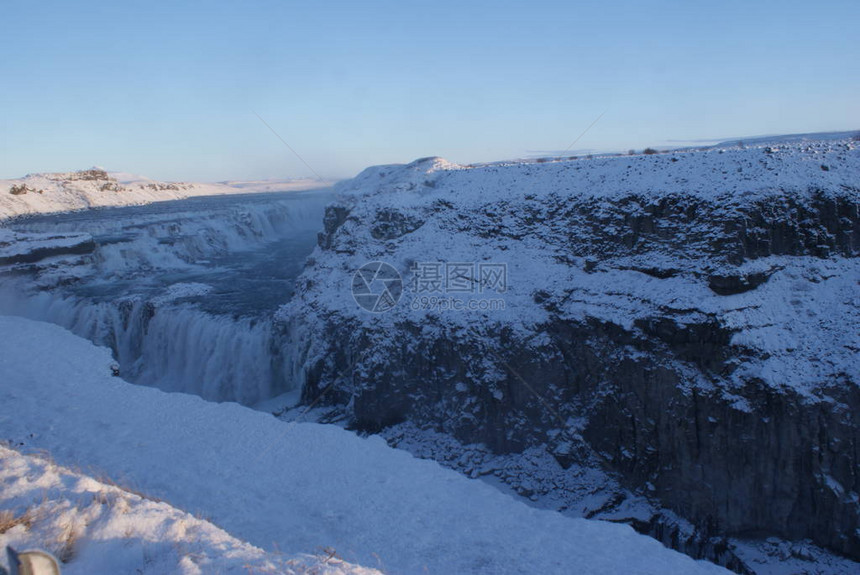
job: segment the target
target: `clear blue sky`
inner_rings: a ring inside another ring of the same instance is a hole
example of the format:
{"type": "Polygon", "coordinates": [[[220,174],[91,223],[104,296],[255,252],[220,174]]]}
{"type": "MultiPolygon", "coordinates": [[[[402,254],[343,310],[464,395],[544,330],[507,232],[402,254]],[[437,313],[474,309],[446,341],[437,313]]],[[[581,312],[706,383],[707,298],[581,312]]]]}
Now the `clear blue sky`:
{"type": "Polygon", "coordinates": [[[167,179],[212,179],[303,176],[311,174],[253,115],[259,113],[322,175],[346,177],[371,164],[405,162],[421,156],[440,155],[458,162],[489,161],[565,149],[601,112],[607,112],[575,149],[623,150],[686,140],[860,128],[860,2],[854,0],[814,2],[789,0],[533,2],[441,0],[430,3],[367,0],[303,2],[59,1],[3,0],[0,11],[0,179],[31,172],[79,169],[95,165],[167,179]]]}

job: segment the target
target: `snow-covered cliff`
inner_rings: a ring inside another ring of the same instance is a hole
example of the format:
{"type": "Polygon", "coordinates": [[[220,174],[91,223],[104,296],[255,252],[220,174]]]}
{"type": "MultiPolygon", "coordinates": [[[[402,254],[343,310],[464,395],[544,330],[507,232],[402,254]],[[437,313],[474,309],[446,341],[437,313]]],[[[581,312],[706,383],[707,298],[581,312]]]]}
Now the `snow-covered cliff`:
{"type": "Polygon", "coordinates": [[[293,368],[306,399],[342,406],[355,427],[374,431],[405,421],[451,434],[467,443],[483,443],[502,454],[542,445],[564,466],[597,461],[633,491],[692,520],[703,537],[758,533],[812,541],[860,559],[858,449],[860,445],[860,306],[858,300],[860,237],[860,143],[848,137],[823,141],[803,140],[633,156],[607,156],[540,162],[459,166],[434,157],[403,166],[375,166],[339,186],[340,200],[328,208],[318,247],[298,284],[298,294],[280,313],[300,352],[293,368]],[[381,307],[367,312],[367,294],[383,295],[381,307]]]}

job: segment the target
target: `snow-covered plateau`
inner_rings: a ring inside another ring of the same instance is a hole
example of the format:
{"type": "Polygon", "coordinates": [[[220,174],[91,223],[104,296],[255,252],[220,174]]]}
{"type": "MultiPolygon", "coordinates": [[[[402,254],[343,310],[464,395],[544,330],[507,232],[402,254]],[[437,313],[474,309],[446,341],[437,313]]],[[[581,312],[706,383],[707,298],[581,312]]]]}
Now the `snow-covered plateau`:
{"type": "Polygon", "coordinates": [[[74,525],[76,546],[68,572],[219,572],[245,564],[257,571],[427,573],[675,573],[724,572],[764,575],[857,573],[860,548],[860,143],[853,134],[827,134],[643,154],[458,165],[436,158],[373,168],[331,189],[299,190],[268,182],[228,182],[242,194],[148,188],[138,177],[82,173],[28,177],[1,194],[0,233],[0,379],[5,401],[1,417],[4,517],[26,517],[42,505],[27,494],[48,489],[47,519],[0,533],[0,542],[62,550],[56,541],[74,525]],[[106,482],[127,505],[131,520],[101,505],[106,482]],[[104,554],[115,556],[117,567],[97,567],[104,554]]]}
{"type": "Polygon", "coordinates": [[[136,205],[201,196],[295,190],[305,190],[330,186],[334,182],[303,179],[276,181],[267,180],[246,182],[236,181],[212,183],[160,182],[148,178],[120,172],[109,172],[99,167],[76,172],[31,174],[19,179],[0,180],[0,220],[21,215],[60,212],[98,207],[136,205]]]}

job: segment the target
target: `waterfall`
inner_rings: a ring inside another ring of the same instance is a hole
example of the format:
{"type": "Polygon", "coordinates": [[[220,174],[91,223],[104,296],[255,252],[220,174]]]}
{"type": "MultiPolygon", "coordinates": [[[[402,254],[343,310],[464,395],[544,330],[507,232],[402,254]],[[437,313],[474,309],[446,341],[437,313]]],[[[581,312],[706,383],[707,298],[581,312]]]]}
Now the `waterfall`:
{"type": "Polygon", "coordinates": [[[121,377],[138,384],[154,386],[166,391],[192,393],[213,401],[232,401],[251,405],[288,390],[289,384],[284,377],[282,350],[270,320],[208,314],[187,305],[170,305],[162,307],[138,298],[130,298],[113,302],[93,302],[71,297],[54,297],[49,293],[43,292],[23,300],[17,300],[11,309],[7,303],[0,311],[57,324],[80,336],[112,349],[119,365],[121,377]]]}
{"type": "MultiPolygon", "coordinates": [[[[193,393],[211,401],[231,401],[252,405],[289,390],[294,385],[287,373],[283,330],[274,328],[272,312],[254,308],[220,309],[216,293],[208,300],[204,289],[194,297],[168,296],[176,286],[205,285],[207,279],[230,286],[243,281],[254,290],[259,282],[288,281],[299,272],[312,246],[327,196],[220,206],[215,209],[179,210],[132,208],[100,211],[98,217],[82,215],[42,217],[25,222],[17,228],[26,231],[88,232],[96,239],[97,249],[69,266],[35,265],[26,273],[7,277],[0,272],[0,312],[57,324],[114,352],[123,379],[173,392],[193,393]],[[298,242],[297,252],[287,251],[279,274],[269,274],[263,264],[263,279],[246,278],[247,269],[218,267],[226,257],[242,262],[266,257],[276,242],[285,238],[298,242]],[[204,284],[186,284],[188,276],[204,284]],[[59,277],[67,267],[71,278],[59,277]]],[[[252,291],[244,296],[252,301],[257,295],[252,291]]],[[[277,296],[283,284],[274,283],[277,296]]]]}

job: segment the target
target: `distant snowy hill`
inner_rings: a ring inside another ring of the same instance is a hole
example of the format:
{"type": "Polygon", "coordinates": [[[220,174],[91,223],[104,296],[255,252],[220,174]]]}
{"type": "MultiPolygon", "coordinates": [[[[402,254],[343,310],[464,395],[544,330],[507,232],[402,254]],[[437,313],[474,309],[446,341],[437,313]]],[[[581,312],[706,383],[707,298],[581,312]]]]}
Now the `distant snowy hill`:
{"type": "Polygon", "coordinates": [[[298,178],[294,179],[273,179],[251,180],[229,180],[218,182],[218,184],[244,191],[255,192],[264,192],[297,190],[307,190],[331,186],[337,183],[333,180],[328,180],[322,181],[317,179],[307,178],[298,178]]]}
{"type": "Polygon", "coordinates": [[[717,148],[729,146],[744,145],[767,145],[812,142],[843,140],[860,137],[860,130],[852,131],[827,132],[811,133],[804,133],[780,135],[771,135],[747,137],[734,138],[723,140],[713,146],[717,148]]]}
{"type": "MultiPolygon", "coordinates": [[[[17,451],[47,451],[59,464],[91,469],[151,496],[205,517],[241,539],[288,557],[332,551],[345,560],[396,574],[430,573],[487,574],[608,574],[727,573],[722,568],[681,555],[623,525],[563,517],[555,512],[535,510],[489,486],[391,448],[380,437],[361,438],[334,426],[302,423],[290,424],[238,405],[208,403],[196,397],[131,385],[111,375],[111,353],[53,325],[0,316],[0,376],[5,394],[0,432],[17,451]]],[[[242,544],[204,522],[196,522],[178,512],[104,488],[96,482],[2,450],[4,467],[3,507],[20,515],[29,503],[37,504],[40,485],[50,490],[49,507],[68,510],[67,521],[92,517],[95,521],[79,523],[81,569],[71,557],[67,573],[83,572],[97,560],[127,563],[131,552],[105,540],[119,529],[133,550],[145,535],[152,558],[162,560],[158,573],[180,572],[198,557],[200,572],[214,572],[244,556],[252,566],[274,558],[242,544]],[[99,505],[99,497],[128,502],[129,523],[99,505]],[[170,550],[171,544],[192,554],[189,558],[170,550]],[[146,522],[163,522],[161,530],[146,522]]],[[[7,532],[5,542],[27,537],[23,529],[7,532]]]]}
{"type": "Polygon", "coordinates": [[[305,179],[210,183],[161,182],[127,173],[109,172],[99,168],[75,172],[59,173],[31,174],[19,179],[0,180],[0,219],[26,214],[70,211],[95,207],[133,205],[198,196],[312,189],[331,186],[334,182],[305,179]]]}

